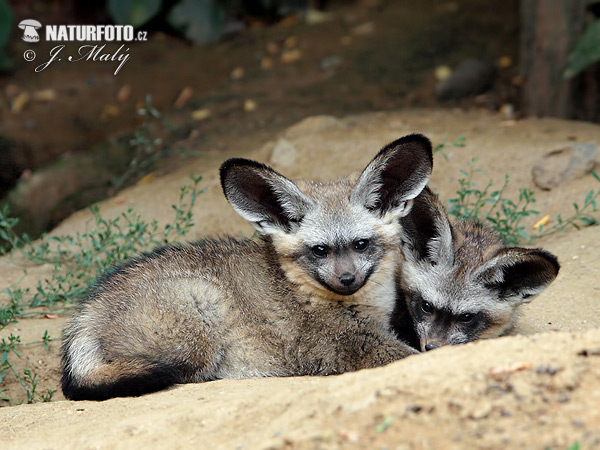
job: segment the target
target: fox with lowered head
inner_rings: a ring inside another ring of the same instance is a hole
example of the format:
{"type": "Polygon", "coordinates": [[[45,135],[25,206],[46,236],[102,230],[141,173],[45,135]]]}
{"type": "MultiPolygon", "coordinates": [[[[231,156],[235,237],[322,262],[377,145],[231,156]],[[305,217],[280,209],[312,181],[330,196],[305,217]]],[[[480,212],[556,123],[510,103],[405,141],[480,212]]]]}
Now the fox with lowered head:
{"type": "Polygon", "coordinates": [[[308,181],[293,182],[261,163],[235,158],[222,164],[220,175],[225,196],[239,214],[253,224],[260,233],[259,239],[209,238],[193,244],[167,246],[135,258],[101,277],[85,298],[67,328],[62,348],[62,388],[66,398],[100,400],[118,396],[136,396],[177,384],[228,378],[335,374],[383,365],[417,352],[396,337],[389,325],[396,298],[395,274],[400,258],[400,219],[408,213],[413,199],[424,189],[432,170],[432,151],[430,141],[421,135],[410,135],[394,141],[382,149],[361,173],[353,174],[335,182],[319,183],[308,181]]]}
{"type": "Polygon", "coordinates": [[[462,220],[450,221],[438,197],[427,186],[414,201],[410,212],[400,219],[401,225],[400,235],[403,258],[398,268],[398,301],[392,321],[394,329],[401,338],[422,351],[431,350],[443,345],[462,344],[482,338],[497,337],[511,329],[515,322],[521,305],[530,301],[552,283],[558,274],[560,266],[555,255],[542,249],[532,249],[506,246],[494,231],[475,220],[462,220]]]}

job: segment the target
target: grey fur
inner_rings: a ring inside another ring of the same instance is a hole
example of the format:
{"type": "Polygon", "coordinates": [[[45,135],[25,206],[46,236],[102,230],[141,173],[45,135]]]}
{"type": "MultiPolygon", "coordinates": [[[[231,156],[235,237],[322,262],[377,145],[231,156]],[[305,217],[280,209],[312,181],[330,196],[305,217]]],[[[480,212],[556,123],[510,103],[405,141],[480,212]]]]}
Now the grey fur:
{"type": "Polygon", "coordinates": [[[395,329],[416,347],[425,350],[448,344],[459,344],[479,339],[499,336],[511,328],[517,318],[519,306],[530,301],[552,283],[558,274],[560,266],[555,256],[543,249],[507,248],[491,229],[474,220],[450,221],[443,207],[435,194],[426,187],[415,201],[411,212],[402,219],[401,244],[404,259],[399,267],[398,282],[399,299],[393,320],[395,329]],[[416,336],[406,335],[412,322],[416,336]]]}
{"type": "Polygon", "coordinates": [[[399,219],[409,211],[406,202],[418,195],[432,172],[431,145],[423,136],[413,135],[399,139],[382,150],[361,175],[352,175],[338,181],[323,184],[306,181],[294,183],[268,167],[252,161],[237,159],[227,161],[221,168],[221,179],[225,195],[241,215],[253,223],[263,236],[257,240],[211,239],[183,246],[168,246],[134,259],[101,278],[84,301],[66,330],[62,351],[63,374],[62,385],[67,399],[103,399],[116,396],[139,395],[175,384],[227,378],[334,374],[386,364],[416,352],[397,338],[389,326],[396,293],[394,274],[399,258],[399,219]],[[326,256],[319,256],[315,247],[327,247],[326,256]]]}

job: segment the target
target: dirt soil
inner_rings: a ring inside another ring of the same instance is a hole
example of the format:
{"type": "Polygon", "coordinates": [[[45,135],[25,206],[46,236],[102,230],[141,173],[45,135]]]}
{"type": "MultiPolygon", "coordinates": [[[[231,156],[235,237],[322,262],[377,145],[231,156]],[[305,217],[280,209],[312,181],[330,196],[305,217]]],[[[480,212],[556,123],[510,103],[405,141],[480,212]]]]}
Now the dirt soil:
{"type": "MultiPolygon", "coordinates": [[[[309,377],[234,381],[229,380],[182,386],[139,398],[110,400],[105,402],[68,402],[58,392],[53,403],[0,408],[0,432],[3,448],[142,448],[166,446],[173,448],[424,448],[504,448],[565,449],[579,441],[581,448],[600,448],[600,304],[596,301],[600,290],[600,227],[591,227],[578,231],[573,229],[547,238],[538,244],[557,254],[562,265],[560,276],[549,289],[524,308],[513,336],[438,350],[409,358],[382,368],[324,378],[309,377]]],[[[229,156],[243,156],[269,163],[289,177],[329,179],[363,167],[383,144],[409,132],[423,132],[436,144],[465,135],[465,147],[447,147],[436,155],[431,185],[445,200],[455,196],[460,168],[465,169],[473,156],[483,171],[473,179],[482,188],[491,177],[497,186],[508,172],[512,181],[505,195],[514,198],[520,186],[534,189],[540,216],[530,218],[528,228],[544,214],[569,216],[573,202],[581,203],[589,189],[598,187],[590,175],[551,191],[536,190],[531,178],[531,164],[543,153],[575,142],[598,141],[600,126],[552,119],[503,120],[499,115],[476,111],[422,109],[336,118],[329,116],[310,117],[274,136],[271,141],[244,139],[172,173],[135,186],[100,204],[102,216],[110,218],[133,206],[144,218],[168,222],[179,191],[189,173],[202,174],[205,189],[194,211],[195,225],[190,240],[209,234],[250,234],[253,230],[231,208],[221,194],[216,169],[229,156]]],[[[57,389],[59,381],[58,343],[53,342],[47,352],[40,343],[23,349],[20,364],[38,372],[40,389],[57,389]]],[[[68,319],[25,319],[1,331],[0,335],[19,334],[24,342],[39,340],[45,330],[57,337],[68,319]]],[[[37,279],[49,274],[49,267],[29,268],[23,280],[23,269],[7,258],[0,259],[0,271],[5,285],[20,281],[23,286],[34,286],[37,279]]],[[[91,215],[83,210],[62,223],[54,232],[61,235],[83,230],[91,215]]],[[[15,397],[21,388],[7,377],[2,388],[15,397]]]]}

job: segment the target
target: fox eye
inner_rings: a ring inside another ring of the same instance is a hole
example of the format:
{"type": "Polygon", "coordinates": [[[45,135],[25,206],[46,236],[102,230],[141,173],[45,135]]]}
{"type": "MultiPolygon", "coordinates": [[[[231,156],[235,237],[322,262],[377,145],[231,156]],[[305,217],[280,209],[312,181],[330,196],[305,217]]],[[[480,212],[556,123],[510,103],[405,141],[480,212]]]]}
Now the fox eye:
{"type": "Polygon", "coordinates": [[[466,313],[459,316],[459,321],[464,323],[468,323],[472,321],[474,317],[474,314],[468,313],[466,313]]]}
{"type": "Polygon", "coordinates": [[[424,301],[422,301],[421,306],[422,310],[427,314],[432,314],[434,309],[430,302],[424,301]]]}
{"type": "Polygon", "coordinates": [[[359,239],[361,240],[356,240],[353,244],[354,249],[359,252],[362,251],[366,250],[369,245],[369,240],[367,239],[359,239]]]}
{"type": "Polygon", "coordinates": [[[327,256],[328,252],[328,248],[325,246],[320,245],[316,245],[311,248],[313,255],[319,258],[324,258],[327,256]]]}

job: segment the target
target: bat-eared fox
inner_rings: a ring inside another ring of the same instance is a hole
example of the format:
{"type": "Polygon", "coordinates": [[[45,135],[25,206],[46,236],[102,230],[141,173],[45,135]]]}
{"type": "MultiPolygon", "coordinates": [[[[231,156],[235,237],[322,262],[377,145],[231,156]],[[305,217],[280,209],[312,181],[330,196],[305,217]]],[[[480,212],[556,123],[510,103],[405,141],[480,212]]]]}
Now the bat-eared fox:
{"type": "Polygon", "coordinates": [[[393,326],[399,337],[422,351],[431,350],[442,345],[466,343],[481,338],[497,337],[511,328],[517,317],[518,307],[543,291],[558,276],[559,264],[555,255],[541,249],[509,248],[504,245],[495,232],[473,220],[451,222],[437,197],[428,187],[414,200],[410,213],[401,219],[401,245],[404,258],[398,268],[398,302],[393,318],[393,326]]]}
{"type": "MultiPolygon", "coordinates": [[[[400,219],[408,213],[411,204],[428,182],[432,168],[432,148],[428,139],[420,135],[405,136],[384,147],[363,171],[335,182],[319,183],[307,181],[293,182],[263,164],[243,159],[226,160],[219,171],[225,196],[239,214],[253,224],[261,235],[258,239],[211,238],[187,245],[170,245],[131,260],[101,277],[81,304],[65,332],[62,350],[62,390],[68,399],[105,399],[118,396],[134,396],[162,389],[174,384],[233,378],[334,374],[383,365],[417,352],[397,338],[389,326],[396,299],[395,273],[400,260],[400,219]]],[[[484,268],[486,282],[497,283],[499,289],[505,289],[495,264],[484,268]]]]}

